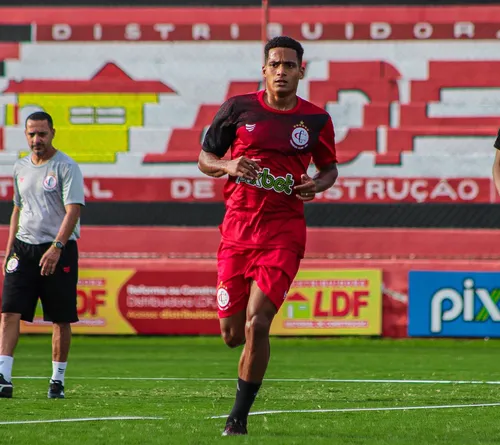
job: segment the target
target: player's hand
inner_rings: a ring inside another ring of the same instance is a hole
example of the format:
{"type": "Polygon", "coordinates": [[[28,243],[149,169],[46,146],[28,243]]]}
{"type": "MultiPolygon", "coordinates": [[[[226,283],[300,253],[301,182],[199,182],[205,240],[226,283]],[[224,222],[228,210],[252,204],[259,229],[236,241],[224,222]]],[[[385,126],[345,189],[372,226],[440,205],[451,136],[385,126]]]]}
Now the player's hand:
{"type": "Polygon", "coordinates": [[[302,174],[301,177],[301,184],[294,187],[294,190],[298,192],[296,195],[299,200],[306,201],[310,201],[314,199],[317,192],[316,187],[316,182],[306,174],[302,174]]]}
{"type": "Polygon", "coordinates": [[[46,276],[50,275],[54,273],[61,254],[61,250],[53,246],[51,246],[44,254],[40,260],[41,274],[42,276],[46,276]]]}
{"type": "Polygon", "coordinates": [[[242,177],[249,180],[253,180],[258,178],[258,174],[261,170],[259,163],[261,159],[250,159],[242,156],[238,158],[230,161],[226,165],[225,170],[227,174],[231,176],[242,177]]]}
{"type": "Polygon", "coordinates": [[[2,272],[3,276],[5,276],[5,272],[6,266],[8,260],[9,254],[8,256],[8,252],[6,252],[5,255],[4,259],[2,263],[2,272]]]}

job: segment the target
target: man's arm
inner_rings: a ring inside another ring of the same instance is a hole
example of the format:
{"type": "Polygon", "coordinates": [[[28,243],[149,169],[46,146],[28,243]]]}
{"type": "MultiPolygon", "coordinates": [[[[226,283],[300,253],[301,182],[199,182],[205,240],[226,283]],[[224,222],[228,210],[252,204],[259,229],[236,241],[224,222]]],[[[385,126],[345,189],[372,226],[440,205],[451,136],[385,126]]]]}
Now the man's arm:
{"type": "MultiPolygon", "coordinates": [[[[62,222],[55,241],[59,241],[64,245],[66,244],[73,232],[80,217],[81,209],[81,204],[69,204],[65,206],[66,214],[62,222]]],[[[61,254],[61,250],[53,245],[51,245],[49,249],[45,252],[40,261],[41,271],[41,275],[50,275],[54,273],[61,254]]]]}
{"type": "Polygon", "coordinates": [[[12,249],[14,242],[18,229],[20,212],[20,208],[18,206],[14,205],[10,220],[9,233],[3,264],[2,270],[5,275],[5,267],[9,254],[12,249]]]}
{"type": "Polygon", "coordinates": [[[499,194],[500,194],[500,145],[498,143],[499,147],[496,147],[498,141],[499,142],[498,138],[495,143],[496,151],[495,157],[493,165],[493,177],[496,189],[499,194]]]}
{"type": "Polygon", "coordinates": [[[20,209],[18,206],[14,205],[13,211],[10,219],[9,234],[8,240],[6,248],[6,256],[10,252],[13,246],[15,238],[16,235],[18,230],[20,213],[20,209]]]}
{"type": "Polygon", "coordinates": [[[217,178],[224,176],[226,174],[225,169],[227,166],[227,160],[220,159],[219,157],[212,153],[207,152],[203,150],[200,153],[198,161],[198,167],[201,172],[209,176],[217,178]]]}
{"type": "Polygon", "coordinates": [[[17,181],[17,170],[15,164],[13,175],[13,201],[14,207],[11,216],[9,228],[9,235],[6,248],[5,256],[3,262],[3,266],[2,271],[5,275],[5,268],[8,258],[9,254],[13,247],[16,235],[18,231],[19,224],[20,214],[22,203],[20,192],[17,181]]]}
{"type": "Polygon", "coordinates": [[[328,189],[334,185],[338,175],[337,163],[332,163],[320,169],[318,173],[315,175],[313,179],[316,185],[315,190],[316,188],[316,193],[322,192],[328,189]]]}
{"type": "MultiPolygon", "coordinates": [[[[62,173],[62,180],[63,184],[62,191],[62,200],[66,212],[54,242],[58,241],[65,245],[73,233],[76,225],[80,217],[81,207],[85,204],[83,175],[77,163],[67,165],[62,173]]],[[[42,257],[40,263],[42,275],[49,275],[54,273],[62,251],[53,244],[45,253],[42,257]]]]}
{"type": "Polygon", "coordinates": [[[228,174],[231,176],[243,177],[250,180],[257,179],[258,173],[261,169],[258,163],[261,160],[255,159],[250,159],[243,156],[233,160],[225,160],[221,159],[214,154],[206,152],[202,150],[199,157],[198,166],[201,171],[209,176],[217,178],[228,174]]]}
{"type": "Polygon", "coordinates": [[[61,224],[60,228],[56,237],[56,240],[62,242],[60,243],[66,244],[73,232],[80,217],[81,213],[81,204],[69,204],[65,206],[66,214],[61,224]]]}
{"type": "Polygon", "coordinates": [[[306,174],[301,176],[301,184],[293,188],[298,192],[297,197],[303,201],[309,201],[314,199],[316,193],[322,192],[333,186],[338,176],[337,161],[335,143],[335,134],[332,120],[329,115],[320,134],[319,140],[312,153],[312,159],[319,172],[312,179],[306,174]]]}
{"type": "Polygon", "coordinates": [[[234,101],[230,99],[221,106],[205,136],[202,149],[199,156],[198,163],[198,167],[200,171],[209,176],[217,178],[221,177],[227,174],[231,176],[237,176],[252,180],[258,177],[257,172],[261,170],[258,164],[259,160],[242,157],[232,160],[226,160],[222,159],[230,148],[236,138],[236,126],[235,122],[236,118],[234,110],[234,101]]]}

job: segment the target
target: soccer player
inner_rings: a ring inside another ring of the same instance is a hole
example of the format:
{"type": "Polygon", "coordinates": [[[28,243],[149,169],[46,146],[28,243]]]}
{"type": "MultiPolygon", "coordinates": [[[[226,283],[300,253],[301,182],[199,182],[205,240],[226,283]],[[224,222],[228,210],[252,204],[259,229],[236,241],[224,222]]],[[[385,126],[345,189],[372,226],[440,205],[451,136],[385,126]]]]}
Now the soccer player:
{"type": "Polygon", "coordinates": [[[55,134],[52,117],[44,112],[35,112],[26,119],[25,134],[32,153],[17,161],[14,167],[14,208],[11,217],[9,235],[3,267],[4,279],[0,328],[0,397],[11,398],[14,392],[11,379],[14,351],[18,340],[21,320],[32,322],[39,296],[41,300],[45,320],[53,323],[52,352],[53,373],[49,383],[48,398],[64,398],[64,379],[71,339],[71,323],[78,321],[77,308],[78,254],[77,242],[80,232],[80,211],[85,202],[83,177],[79,167],[70,157],[54,148],[52,144],[55,134]]]}
{"type": "Polygon", "coordinates": [[[205,137],[199,159],[199,167],[202,172],[213,177],[229,175],[225,188],[226,215],[220,228],[222,237],[218,252],[218,283],[217,298],[222,337],[227,345],[232,348],[245,344],[239,362],[236,398],[233,408],[227,420],[223,435],[247,435],[247,417],[263,380],[270,356],[269,332],[273,318],[283,303],[304,255],[306,236],[303,202],[314,200],[315,194],[332,187],[338,175],[333,123],[327,112],[296,95],[299,80],[305,76],[302,64],[303,48],[299,42],[285,36],[272,39],[265,46],[265,63],[262,70],[266,86],[263,91],[231,98],[222,105],[215,117],[205,137]],[[306,173],[312,159],[319,172],[312,179],[306,173]],[[231,147],[230,159],[222,159],[231,147]]]}

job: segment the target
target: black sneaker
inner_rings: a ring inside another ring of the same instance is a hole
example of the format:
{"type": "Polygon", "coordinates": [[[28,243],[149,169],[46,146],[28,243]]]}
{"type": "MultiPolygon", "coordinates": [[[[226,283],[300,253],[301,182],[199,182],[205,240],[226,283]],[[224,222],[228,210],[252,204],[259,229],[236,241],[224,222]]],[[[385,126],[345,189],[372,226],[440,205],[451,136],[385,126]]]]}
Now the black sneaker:
{"type": "Polygon", "coordinates": [[[13,394],[13,386],[12,382],[8,382],[4,377],[3,374],[0,374],[0,398],[12,398],[13,394]]]}
{"type": "Polygon", "coordinates": [[[48,393],[48,398],[53,399],[61,399],[65,398],[64,389],[64,387],[61,381],[57,380],[53,381],[51,378],[48,393]]]}
{"type": "Polygon", "coordinates": [[[222,434],[222,436],[248,435],[246,420],[244,421],[230,417],[227,420],[225,428],[222,434]]]}

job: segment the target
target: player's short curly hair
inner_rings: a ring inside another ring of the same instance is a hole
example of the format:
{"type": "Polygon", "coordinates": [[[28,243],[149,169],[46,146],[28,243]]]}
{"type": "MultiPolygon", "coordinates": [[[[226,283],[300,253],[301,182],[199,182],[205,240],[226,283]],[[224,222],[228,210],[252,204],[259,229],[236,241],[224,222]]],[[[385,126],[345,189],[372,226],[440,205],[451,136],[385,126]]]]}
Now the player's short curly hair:
{"type": "Polygon", "coordinates": [[[25,126],[27,126],[27,122],[31,120],[32,121],[47,121],[48,123],[49,128],[53,129],[53,120],[50,114],[47,113],[42,111],[38,111],[31,114],[27,117],[25,122],[25,126]]]}
{"type": "Polygon", "coordinates": [[[267,62],[269,55],[269,50],[276,48],[287,48],[295,50],[297,54],[297,58],[300,66],[302,64],[303,54],[304,54],[304,50],[301,44],[297,41],[290,37],[284,36],[280,36],[269,40],[265,46],[264,50],[265,60],[267,62]]]}

